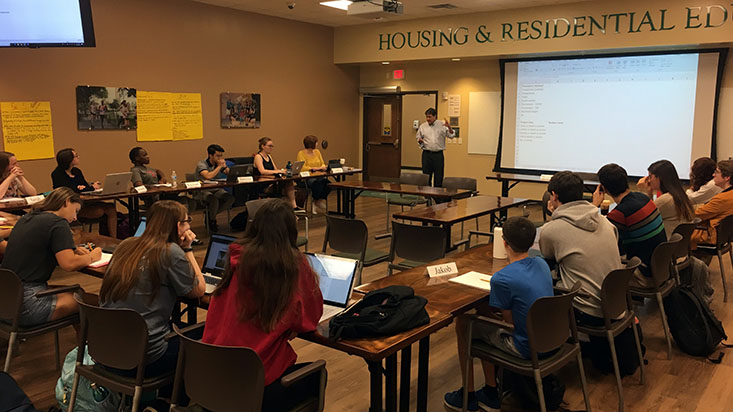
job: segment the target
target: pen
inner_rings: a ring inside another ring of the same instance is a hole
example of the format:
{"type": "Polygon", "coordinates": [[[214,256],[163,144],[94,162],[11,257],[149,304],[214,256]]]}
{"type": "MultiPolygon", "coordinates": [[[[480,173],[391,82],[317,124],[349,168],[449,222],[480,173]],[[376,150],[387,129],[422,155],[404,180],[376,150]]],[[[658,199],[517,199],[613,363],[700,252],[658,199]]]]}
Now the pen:
{"type": "Polygon", "coordinates": [[[479,280],[490,283],[491,280],[489,279],[479,278],[479,280]]]}

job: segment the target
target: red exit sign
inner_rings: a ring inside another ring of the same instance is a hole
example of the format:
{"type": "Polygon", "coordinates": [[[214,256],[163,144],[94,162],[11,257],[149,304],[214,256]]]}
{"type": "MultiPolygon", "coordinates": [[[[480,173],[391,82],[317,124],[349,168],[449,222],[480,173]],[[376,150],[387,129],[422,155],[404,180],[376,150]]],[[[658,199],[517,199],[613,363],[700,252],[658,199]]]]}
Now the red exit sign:
{"type": "Polygon", "coordinates": [[[396,69],[398,70],[393,70],[393,79],[397,80],[401,80],[405,78],[405,70],[403,69],[396,69]]]}

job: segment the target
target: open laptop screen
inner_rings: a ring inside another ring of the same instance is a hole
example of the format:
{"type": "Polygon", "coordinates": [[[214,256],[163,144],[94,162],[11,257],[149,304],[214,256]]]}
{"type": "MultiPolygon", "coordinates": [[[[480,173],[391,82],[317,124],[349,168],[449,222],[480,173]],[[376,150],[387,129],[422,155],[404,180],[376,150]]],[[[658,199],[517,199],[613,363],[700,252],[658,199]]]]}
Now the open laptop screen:
{"type": "Polygon", "coordinates": [[[140,218],[140,221],[136,231],[134,235],[135,237],[139,237],[144,233],[146,226],[146,217],[144,216],[140,218]]]}
{"type": "Polygon", "coordinates": [[[346,306],[350,297],[358,262],[357,260],[336,257],[327,255],[315,254],[305,254],[313,270],[319,277],[319,285],[324,299],[324,303],[344,307],[346,306]]]}
{"type": "Polygon", "coordinates": [[[224,270],[226,262],[228,249],[229,245],[236,239],[235,237],[218,234],[212,234],[208,247],[202,270],[204,272],[217,276],[221,276],[224,270]]]}

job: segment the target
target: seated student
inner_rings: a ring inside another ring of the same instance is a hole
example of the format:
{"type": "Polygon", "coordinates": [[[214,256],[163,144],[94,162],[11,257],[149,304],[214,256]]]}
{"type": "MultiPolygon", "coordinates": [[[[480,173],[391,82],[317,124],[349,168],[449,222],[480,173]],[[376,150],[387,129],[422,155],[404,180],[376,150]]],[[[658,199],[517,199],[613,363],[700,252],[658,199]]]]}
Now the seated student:
{"type": "MultiPolygon", "coordinates": [[[[258,140],[258,152],[254,157],[254,163],[255,173],[266,176],[281,175],[285,173],[285,169],[278,169],[275,164],[274,160],[272,159],[271,154],[274,148],[274,144],[272,139],[268,137],[264,137],[258,140]]],[[[281,191],[289,201],[293,208],[297,210],[297,205],[295,199],[294,185],[290,182],[284,182],[280,185],[281,191]]]]}
{"type": "Polygon", "coordinates": [[[703,157],[695,160],[691,166],[690,175],[690,187],[686,192],[691,201],[695,207],[708,201],[714,196],[721,192],[721,188],[717,186],[713,180],[713,175],[717,167],[716,162],[708,157],[703,157]]]}
{"type": "MultiPolygon", "coordinates": [[[[133,165],[130,171],[132,172],[131,181],[134,187],[143,185],[147,186],[162,183],[167,183],[164,173],[159,169],[148,167],[150,160],[149,156],[146,150],[141,147],[134,147],[129,153],[129,158],[133,165]]],[[[194,207],[193,203],[193,199],[187,197],[183,194],[173,193],[163,193],[159,198],[170,200],[175,200],[183,204],[190,210],[194,207]]],[[[146,196],[142,199],[148,208],[158,197],[157,196],[146,196]]]]}
{"type": "Polygon", "coordinates": [[[646,287],[651,285],[651,271],[650,267],[652,254],[657,245],[667,240],[662,219],[657,207],[647,195],[640,192],[631,192],[629,188],[627,170],[616,164],[612,163],[604,166],[597,173],[600,183],[593,194],[593,204],[598,208],[607,192],[617,205],[607,216],[608,220],[616,226],[619,232],[619,252],[628,259],[639,257],[642,262],[629,284],[638,287],[646,287]]]}
{"type": "Polygon", "coordinates": [[[287,410],[317,389],[318,379],[306,379],[287,388],[283,387],[280,381],[281,377],[300,368],[304,364],[295,364],[297,355],[288,342],[298,334],[315,330],[323,310],[323,300],[316,275],[296,245],[297,233],[296,220],[292,207],[283,200],[275,200],[264,204],[255,215],[252,224],[248,225],[244,238],[230,245],[228,267],[210,302],[203,338],[204,342],[218,345],[248,347],[253,349],[263,361],[265,373],[265,388],[262,411],[287,410]]]}
{"type": "Polygon", "coordinates": [[[640,178],[637,185],[638,188],[643,191],[651,198],[654,192],[661,191],[662,195],[657,197],[654,202],[662,218],[667,238],[670,238],[679,224],[691,222],[694,217],[694,211],[693,206],[688,197],[685,193],[674,166],[669,160],[660,160],[651,164],[648,169],[648,176],[640,178]]]}
{"type": "MultiPolygon", "coordinates": [[[[66,148],[59,151],[56,156],[57,166],[51,174],[53,188],[63,187],[67,187],[78,193],[82,192],[91,191],[101,188],[101,184],[97,181],[92,183],[87,182],[82,172],[78,167],[79,163],[79,156],[75,150],[70,148],[66,148]]],[[[103,216],[106,216],[109,237],[117,238],[117,212],[114,204],[98,201],[91,201],[84,204],[78,215],[80,217],[90,219],[97,219],[103,216]]]]}
{"type": "MultiPolygon", "coordinates": [[[[503,227],[503,240],[510,264],[494,274],[491,279],[491,292],[488,303],[489,307],[481,307],[478,311],[481,315],[497,317],[515,326],[514,332],[486,324],[477,324],[473,330],[473,338],[480,338],[512,356],[529,359],[530,355],[526,324],[529,309],[537,299],[553,295],[552,278],[547,264],[541,257],[528,257],[528,251],[534,242],[536,231],[534,224],[525,217],[512,217],[507,219],[503,227]],[[495,316],[494,311],[500,311],[495,316]]],[[[482,410],[499,411],[501,406],[497,391],[494,365],[482,360],[483,370],[486,384],[481,390],[474,392],[473,371],[472,363],[468,364],[469,369],[467,386],[469,411],[478,411],[480,406],[482,410]]],[[[456,318],[456,329],[459,361],[463,376],[465,371],[467,352],[468,315],[462,315],[456,318]]],[[[444,395],[444,405],[449,409],[459,411],[462,407],[464,388],[444,395]]]]}
{"type": "Polygon", "coordinates": [[[595,325],[603,321],[600,292],[605,277],[612,271],[622,267],[618,247],[618,230],[600,214],[598,208],[583,199],[583,179],[578,175],[568,171],[555,173],[548,185],[548,191],[551,195],[547,208],[552,212],[551,220],[544,225],[540,234],[539,245],[544,258],[553,258],[557,263],[560,284],[568,290],[577,282],[581,282],[581,289],[588,297],[576,297],[573,304],[576,309],[576,319],[579,323],[595,325]]]}
{"type": "Polygon", "coordinates": [[[733,160],[724,160],[719,162],[713,176],[713,181],[722,191],[711,199],[706,203],[696,209],[695,215],[702,220],[701,225],[705,225],[705,229],[696,229],[693,233],[691,239],[694,249],[699,244],[715,244],[717,240],[717,235],[716,228],[725,217],[733,214],[733,192],[731,184],[731,177],[733,174],[733,160]]]}
{"type": "MultiPolygon", "coordinates": [[[[155,376],[175,369],[178,350],[178,339],[166,342],[165,337],[171,330],[170,322],[174,306],[179,297],[197,298],[203,296],[205,289],[204,279],[191,247],[195,235],[190,229],[190,219],[184,206],[177,202],[169,200],[154,202],[148,212],[146,229],[140,237],[130,237],[119,244],[106,271],[100,290],[100,306],[108,308],[118,308],[133,309],[141,314],[148,328],[148,344],[146,376],[155,376]]],[[[116,373],[134,377],[135,370],[124,371],[112,369],[116,373]]]]}
{"type": "Polygon", "coordinates": [[[78,194],[66,187],[54,189],[32,212],[21,217],[10,234],[5,255],[2,262],[2,268],[9,269],[16,273],[23,283],[23,300],[19,322],[23,326],[31,326],[62,318],[78,312],[78,307],[71,293],[65,293],[37,298],[35,293],[48,289],[47,283],[57,265],[66,271],[76,271],[100,259],[102,255],[101,248],[96,248],[91,251],[85,248],[75,246],[69,223],[75,221],[82,202],[78,194]]]}
{"type": "MultiPolygon", "coordinates": [[[[302,139],[305,149],[298,152],[296,160],[305,162],[303,168],[306,171],[326,171],[328,168],[324,161],[320,152],[316,147],[318,140],[317,136],[309,135],[302,139]]],[[[324,177],[317,177],[319,178],[307,179],[304,182],[311,190],[315,208],[322,212],[326,212],[326,200],[330,191],[329,180],[324,177]]]]}
{"type": "Polygon", "coordinates": [[[9,152],[0,152],[0,171],[2,171],[0,186],[0,199],[5,198],[37,195],[37,190],[26,178],[22,169],[18,164],[18,162],[14,154],[9,152]]]}
{"type": "MultiPolygon", "coordinates": [[[[209,180],[214,179],[225,178],[229,172],[229,168],[226,164],[224,157],[224,150],[220,145],[212,144],[207,147],[208,158],[198,162],[195,173],[203,179],[209,180]]],[[[199,191],[195,193],[201,196],[201,200],[208,206],[208,213],[209,229],[212,231],[217,231],[218,227],[216,219],[216,215],[230,208],[234,204],[234,199],[233,195],[224,189],[213,189],[211,190],[199,191]]]]}

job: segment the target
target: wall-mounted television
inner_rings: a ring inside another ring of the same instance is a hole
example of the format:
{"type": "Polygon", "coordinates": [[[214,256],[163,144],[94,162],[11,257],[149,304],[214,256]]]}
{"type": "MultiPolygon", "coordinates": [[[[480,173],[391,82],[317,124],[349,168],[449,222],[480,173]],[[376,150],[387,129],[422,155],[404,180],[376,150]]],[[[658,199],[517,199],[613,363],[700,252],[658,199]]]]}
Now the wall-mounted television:
{"type": "Polygon", "coordinates": [[[0,0],[0,47],[95,47],[95,41],[90,0],[0,0]]]}

